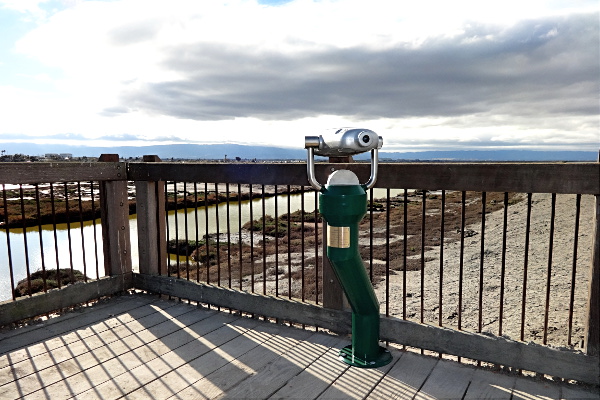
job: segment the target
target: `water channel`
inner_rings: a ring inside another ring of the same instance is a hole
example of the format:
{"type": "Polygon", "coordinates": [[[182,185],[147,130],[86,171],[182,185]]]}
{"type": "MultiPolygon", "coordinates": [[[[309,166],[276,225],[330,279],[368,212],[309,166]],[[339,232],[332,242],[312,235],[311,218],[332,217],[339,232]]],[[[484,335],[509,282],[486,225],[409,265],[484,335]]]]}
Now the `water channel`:
{"type": "MultiPolygon", "coordinates": [[[[83,228],[79,222],[70,224],[70,229],[64,224],[57,224],[56,234],[52,225],[27,228],[25,235],[22,229],[10,229],[7,237],[6,230],[0,230],[0,301],[11,299],[11,282],[9,266],[12,262],[14,284],[27,276],[27,264],[31,273],[42,269],[71,268],[83,271],[85,266],[86,275],[93,279],[104,276],[101,230],[100,220],[83,222],[83,228]],[[10,241],[10,257],[8,250],[10,241]]],[[[177,228],[179,239],[184,239],[187,218],[187,232],[189,240],[195,240],[197,231],[201,240],[208,230],[209,234],[219,233],[227,233],[228,226],[231,234],[239,232],[240,212],[242,225],[249,221],[251,208],[254,220],[261,218],[263,212],[262,199],[258,198],[251,201],[233,202],[210,206],[177,211],[169,211],[169,239],[175,238],[175,222],[177,218],[177,228]],[[196,217],[198,222],[198,229],[196,229],[196,217]]],[[[303,195],[305,211],[312,212],[315,208],[315,192],[307,192],[303,194],[281,195],[265,198],[265,215],[281,215],[289,212],[293,212],[301,209],[303,195]]],[[[138,266],[137,232],[136,215],[130,215],[131,250],[133,269],[137,272],[138,266]]],[[[375,189],[374,198],[386,197],[386,189],[375,189]]],[[[391,190],[390,195],[395,196],[400,194],[402,190],[391,190]]]]}

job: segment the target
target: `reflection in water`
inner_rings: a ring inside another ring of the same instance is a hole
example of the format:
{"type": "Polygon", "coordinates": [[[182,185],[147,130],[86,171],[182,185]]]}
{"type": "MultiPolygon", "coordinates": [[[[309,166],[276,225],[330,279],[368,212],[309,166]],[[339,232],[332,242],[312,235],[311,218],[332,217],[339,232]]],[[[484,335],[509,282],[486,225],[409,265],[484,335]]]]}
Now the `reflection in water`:
{"type": "MultiPolygon", "coordinates": [[[[38,227],[27,228],[25,235],[22,229],[11,229],[7,239],[6,230],[0,230],[0,301],[11,299],[11,284],[9,266],[8,240],[11,248],[10,259],[12,263],[15,284],[27,276],[27,264],[30,272],[44,269],[73,268],[85,272],[87,276],[93,279],[104,276],[101,227],[100,220],[83,222],[83,230],[80,223],[71,223],[68,230],[66,224],[57,224],[56,235],[52,225],[43,225],[40,233],[38,227]]],[[[185,210],[172,211],[168,212],[169,234],[171,239],[175,237],[175,225],[177,220],[178,238],[185,239],[186,226],[189,240],[202,239],[206,233],[225,233],[237,233],[240,227],[250,220],[251,210],[254,219],[260,219],[263,214],[262,198],[249,201],[224,203],[207,207],[202,207],[185,210]]],[[[264,214],[274,216],[288,213],[288,203],[290,212],[300,210],[304,195],[304,206],[307,213],[315,210],[315,200],[318,196],[314,191],[302,194],[282,195],[266,198],[264,204],[264,214]]],[[[130,219],[131,249],[132,263],[135,271],[138,267],[137,228],[136,216],[132,215],[130,219]]],[[[375,189],[374,197],[379,198],[386,195],[385,189],[375,189]]],[[[399,194],[401,190],[391,190],[392,197],[399,194]]]]}

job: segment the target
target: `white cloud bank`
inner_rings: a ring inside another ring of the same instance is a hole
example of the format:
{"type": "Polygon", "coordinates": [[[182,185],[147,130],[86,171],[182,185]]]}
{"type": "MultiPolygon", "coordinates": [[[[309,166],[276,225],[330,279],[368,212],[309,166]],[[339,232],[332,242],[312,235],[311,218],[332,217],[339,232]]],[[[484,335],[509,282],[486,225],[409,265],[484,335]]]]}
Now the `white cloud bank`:
{"type": "MultiPolygon", "coordinates": [[[[298,0],[274,7],[253,1],[121,0],[116,1],[73,1],[43,18],[39,26],[16,43],[16,49],[47,67],[44,81],[52,80],[52,90],[0,86],[0,109],[4,109],[0,133],[42,136],[70,133],[85,136],[90,144],[100,144],[105,136],[120,136],[134,144],[133,138],[164,141],[165,136],[191,142],[249,142],[302,148],[303,137],[331,127],[352,125],[372,128],[385,138],[386,150],[523,147],[597,150],[600,144],[598,84],[600,80],[598,2],[495,1],[423,1],[413,4],[394,1],[320,1],[298,0]]],[[[31,1],[26,10],[40,10],[40,2],[31,1]]],[[[5,6],[24,4],[4,1],[5,6]]]]}

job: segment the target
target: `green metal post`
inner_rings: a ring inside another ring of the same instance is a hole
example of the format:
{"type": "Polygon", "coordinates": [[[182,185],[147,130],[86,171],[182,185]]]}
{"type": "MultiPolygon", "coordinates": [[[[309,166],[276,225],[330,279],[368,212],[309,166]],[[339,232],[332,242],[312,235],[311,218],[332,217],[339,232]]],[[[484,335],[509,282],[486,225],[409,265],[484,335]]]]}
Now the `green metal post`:
{"type": "Polygon", "coordinates": [[[344,291],[352,309],[352,344],[346,347],[340,351],[340,356],[343,361],[351,365],[364,368],[373,368],[388,364],[393,359],[388,350],[379,346],[379,304],[372,285],[364,267],[358,248],[358,224],[367,212],[367,200],[365,188],[360,185],[327,185],[321,189],[319,210],[328,224],[328,232],[327,255],[344,291]]]}

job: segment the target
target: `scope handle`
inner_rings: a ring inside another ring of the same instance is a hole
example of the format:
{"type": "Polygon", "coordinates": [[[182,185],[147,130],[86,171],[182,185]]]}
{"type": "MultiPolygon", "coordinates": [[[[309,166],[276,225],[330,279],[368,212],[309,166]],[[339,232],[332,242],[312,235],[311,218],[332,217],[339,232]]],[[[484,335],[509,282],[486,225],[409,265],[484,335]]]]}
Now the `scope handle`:
{"type": "MultiPolygon", "coordinates": [[[[306,144],[307,154],[307,172],[308,180],[311,185],[315,190],[320,191],[322,190],[323,186],[316,180],[314,166],[314,146],[308,143],[306,144]]],[[[378,170],[378,149],[376,148],[371,150],[371,171],[369,180],[363,185],[364,189],[367,190],[371,189],[375,184],[377,180],[378,170]]]]}

